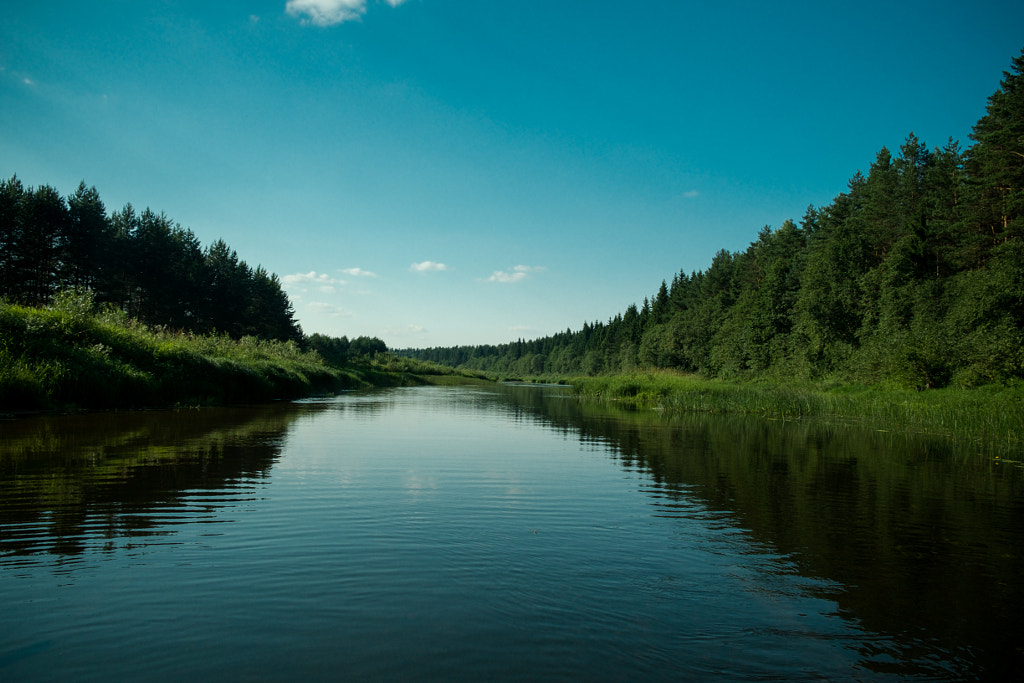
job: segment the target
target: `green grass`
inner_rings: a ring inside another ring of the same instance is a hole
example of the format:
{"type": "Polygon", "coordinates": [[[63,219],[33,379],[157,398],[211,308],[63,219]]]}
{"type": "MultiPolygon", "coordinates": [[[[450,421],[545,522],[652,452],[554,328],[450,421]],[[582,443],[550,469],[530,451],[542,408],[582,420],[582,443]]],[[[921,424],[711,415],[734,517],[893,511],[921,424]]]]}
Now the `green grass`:
{"type": "Polygon", "coordinates": [[[0,303],[0,409],[10,411],[79,408],[128,408],[266,401],[369,385],[355,370],[327,366],[315,352],[302,351],[294,342],[265,341],[249,337],[237,341],[224,336],[200,336],[144,326],[113,310],[97,314],[79,305],[64,305],[44,310],[0,303]]]}
{"type": "Polygon", "coordinates": [[[344,389],[425,384],[455,384],[484,381],[478,373],[465,373],[431,363],[397,358],[390,354],[358,359],[343,366],[329,364],[315,351],[302,349],[297,343],[244,337],[236,340],[223,335],[198,335],[142,325],[115,309],[95,310],[91,293],[85,290],[60,292],[51,308],[37,309],[0,302],[0,411],[30,411],[60,409],[136,408],[181,405],[208,405],[293,398],[344,389]]]}
{"type": "Polygon", "coordinates": [[[689,412],[749,414],[776,419],[802,419],[817,418],[859,423],[876,429],[941,435],[986,444],[997,444],[1001,447],[1020,448],[1024,439],[1024,386],[1019,384],[986,386],[972,389],[949,388],[917,391],[881,386],[830,384],[733,383],[662,371],[576,379],[571,381],[578,396],[611,401],[669,412],[689,412]]]}
{"type": "Polygon", "coordinates": [[[493,383],[482,372],[458,369],[453,368],[429,361],[420,360],[388,354],[383,354],[371,360],[370,365],[376,371],[414,378],[419,384],[452,385],[487,383],[493,383]]]}

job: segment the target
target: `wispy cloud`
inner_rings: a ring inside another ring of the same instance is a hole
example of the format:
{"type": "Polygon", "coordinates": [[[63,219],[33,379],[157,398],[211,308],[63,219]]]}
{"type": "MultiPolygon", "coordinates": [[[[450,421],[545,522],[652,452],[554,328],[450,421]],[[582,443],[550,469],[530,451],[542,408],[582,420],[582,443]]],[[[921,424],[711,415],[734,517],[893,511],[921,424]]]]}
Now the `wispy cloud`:
{"type": "Polygon", "coordinates": [[[336,286],[341,286],[348,283],[344,280],[335,278],[325,273],[318,273],[314,270],[307,273],[290,274],[282,277],[281,281],[284,287],[305,291],[311,288],[315,288],[319,291],[325,293],[333,293],[336,286]]]}
{"type": "Polygon", "coordinates": [[[688,198],[696,198],[701,194],[696,190],[690,190],[683,193],[681,197],[688,198]]]}
{"type": "Polygon", "coordinates": [[[535,266],[517,265],[509,271],[494,271],[486,280],[487,282],[510,283],[516,283],[526,279],[533,273],[544,271],[547,268],[540,266],[535,266]]]}
{"type": "Polygon", "coordinates": [[[347,282],[333,277],[325,273],[318,273],[314,270],[307,273],[302,273],[285,275],[281,279],[283,284],[336,284],[341,285],[347,282]]]}
{"type": "Polygon", "coordinates": [[[353,277],[363,277],[376,278],[377,276],[374,272],[368,271],[358,267],[341,269],[340,272],[353,277]]]}
{"type": "Polygon", "coordinates": [[[450,270],[450,267],[443,263],[435,262],[429,260],[418,263],[411,264],[410,271],[415,272],[431,272],[446,271],[450,270]]]}
{"type": "Polygon", "coordinates": [[[389,337],[405,338],[412,337],[420,338],[426,330],[425,328],[417,324],[408,324],[403,327],[395,328],[387,328],[382,332],[389,337]]]}
{"type": "MultiPolygon", "coordinates": [[[[302,23],[326,27],[353,20],[358,20],[366,11],[367,0],[288,0],[285,8],[287,13],[301,19],[302,23]]],[[[392,8],[401,4],[406,0],[385,0],[392,8]]]]}
{"type": "Polygon", "coordinates": [[[26,86],[32,87],[37,85],[36,81],[28,75],[18,71],[13,71],[8,72],[7,67],[3,65],[0,65],[0,74],[8,75],[26,86]]]}
{"type": "Polygon", "coordinates": [[[352,313],[341,307],[336,305],[324,302],[311,302],[304,307],[312,312],[329,317],[337,318],[340,317],[351,317],[352,313]]]}
{"type": "Polygon", "coordinates": [[[400,348],[411,345],[417,342],[422,342],[426,337],[428,330],[420,325],[411,323],[406,325],[393,327],[389,326],[377,330],[377,333],[387,342],[389,347],[394,348],[400,348]]]}

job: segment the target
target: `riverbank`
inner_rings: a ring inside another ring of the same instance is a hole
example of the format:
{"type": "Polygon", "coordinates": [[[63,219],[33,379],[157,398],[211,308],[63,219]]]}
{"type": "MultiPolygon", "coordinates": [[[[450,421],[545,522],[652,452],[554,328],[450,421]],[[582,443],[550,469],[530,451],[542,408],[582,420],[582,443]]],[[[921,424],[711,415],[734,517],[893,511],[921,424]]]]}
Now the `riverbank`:
{"type": "Polygon", "coordinates": [[[860,423],[878,430],[934,434],[996,446],[1001,450],[1020,448],[1024,442],[1024,384],[993,385],[970,389],[950,388],[916,391],[887,387],[835,383],[826,384],[734,383],[663,371],[652,371],[610,376],[571,379],[576,394],[584,398],[613,401],[637,407],[667,412],[691,412],[751,414],[773,419],[797,419],[816,418],[860,423]]]}
{"type": "Polygon", "coordinates": [[[314,351],[303,350],[298,344],[247,337],[237,340],[224,336],[198,335],[145,326],[112,309],[95,313],[89,303],[70,301],[45,310],[0,303],[0,410],[9,413],[58,410],[166,407],[177,405],[216,405],[285,399],[371,386],[395,386],[457,381],[452,371],[424,363],[405,363],[389,366],[389,359],[364,359],[341,366],[328,364],[314,351]]]}

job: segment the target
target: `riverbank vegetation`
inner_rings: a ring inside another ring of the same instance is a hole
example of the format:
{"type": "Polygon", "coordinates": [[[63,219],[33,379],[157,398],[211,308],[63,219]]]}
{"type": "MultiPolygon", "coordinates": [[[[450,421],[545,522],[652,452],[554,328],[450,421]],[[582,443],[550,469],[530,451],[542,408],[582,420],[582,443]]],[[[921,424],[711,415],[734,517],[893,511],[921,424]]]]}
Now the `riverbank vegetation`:
{"type": "Polygon", "coordinates": [[[11,304],[0,306],[0,398],[3,410],[33,410],[63,407],[108,408],[257,401],[302,395],[312,391],[324,391],[347,384],[358,384],[357,379],[327,366],[313,353],[302,351],[294,341],[264,340],[249,336],[235,341],[229,337],[168,331],[164,328],[147,326],[111,306],[95,314],[89,293],[60,295],[52,306],[42,309],[11,304]]]}
{"type": "Polygon", "coordinates": [[[920,391],[889,385],[818,383],[741,382],[706,378],[662,370],[597,377],[584,377],[571,380],[575,393],[581,397],[667,412],[721,413],[754,415],[771,419],[790,420],[812,418],[864,425],[877,430],[951,437],[959,441],[985,445],[998,451],[1019,449],[1024,442],[1024,382],[996,384],[965,390],[954,387],[920,391]]]}
{"type": "Polygon", "coordinates": [[[354,338],[304,334],[278,277],[261,266],[251,267],[221,239],[203,248],[192,231],[147,208],[139,213],[129,204],[109,215],[96,189],[82,184],[66,198],[50,186],[25,187],[16,176],[0,182],[0,411],[30,411],[60,408],[120,408],[266,401],[348,388],[423,383],[475,381],[471,374],[424,361],[394,359],[381,339],[364,336],[354,338]]]}
{"type": "Polygon", "coordinates": [[[954,140],[932,150],[911,133],[896,154],[882,147],[865,175],[858,171],[829,206],[809,208],[799,223],[789,219],[776,229],[764,227],[744,252],[719,251],[705,270],[676,274],[640,305],[633,304],[606,322],[585,322],[581,329],[509,344],[404,350],[403,355],[507,377],[595,376],[661,368],[711,379],[754,382],[882,385],[902,389],[966,388],[1024,380],[1024,52],[1013,63],[970,136],[974,144],[964,152],[954,140]]]}
{"type": "Polygon", "coordinates": [[[52,186],[25,187],[16,176],[0,182],[0,297],[12,303],[34,307],[48,306],[57,292],[71,288],[90,289],[97,304],[112,306],[140,323],[199,334],[226,334],[235,339],[250,336],[265,339],[302,341],[303,334],[278,277],[261,266],[251,267],[221,239],[203,248],[192,231],[147,208],[140,213],[130,204],[109,215],[95,187],[88,188],[83,181],[75,192],[65,199],[52,186]]]}
{"type": "Polygon", "coordinates": [[[8,412],[84,408],[88,409],[129,408],[259,402],[355,388],[469,381],[464,374],[432,363],[393,358],[378,340],[358,338],[351,343],[343,337],[334,343],[346,346],[346,353],[326,361],[313,345],[293,341],[246,336],[236,340],[225,334],[198,334],[143,324],[113,305],[97,307],[91,290],[79,289],[59,292],[51,305],[42,308],[0,303],[0,409],[8,412]]]}

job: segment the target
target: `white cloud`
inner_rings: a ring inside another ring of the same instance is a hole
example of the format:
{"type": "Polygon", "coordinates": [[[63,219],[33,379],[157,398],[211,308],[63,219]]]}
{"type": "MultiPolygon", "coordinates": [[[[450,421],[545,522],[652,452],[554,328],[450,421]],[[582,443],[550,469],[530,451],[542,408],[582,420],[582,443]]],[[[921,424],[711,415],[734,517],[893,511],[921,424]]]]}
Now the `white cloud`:
{"type": "Polygon", "coordinates": [[[309,23],[319,26],[329,26],[352,20],[358,19],[365,11],[366,0],[288,0],[285,8],[287,13],[296,17],[302,17],[302,23],[309,23]]]}
{"type": "Polygon", "coordinates": [[[383,332],[389,337],[412,337],[420,336],[426,331],[425,328],[417,324],[410,323],[402,327],[389,327],[384,329],[383,332]]]}
{"type": "Polygon", "coordinates": [[[698,197],[700,193],[696,190],[691,190],[683,193],[682,196],[685,198],[694,198],[698,197]]]}
{"type": "Polygon", "coordinates": [[[374,272],[368,271],[358,267],[351,268],[341,269],[340,273],[341,272],[347,275],[354,277],[365,277],[376,278],[377,276],[374,272]]]}
{"type": "MultiPolygon", "coordinates": [[[[421,341],[426,338],[425,334],[428,330],[420,325],[414,324],[408,324],[402,327],[387,327],[380,330],[379,332],[382,338],[389,342],[393,341],[397,342],[395,348],[401,347],[407,345],[411,342],[421,341]]],[[[389,347],[393,346],[389,343],[389,347]]]]}
{"type": "Polygon", "coordinates": [[[513,283],[519,282],[529,277],[531,273],[544,271],[547,268],[540,266],[532,266],[518,265],[509,271],[494,271],[490,277],[486,278],[486,282],[513,283]]]}
{"type": "Polygon", "coordinates": [[[528,277],[528,274],[524,272],[516,272],[494,271],[492,275],[486,279],[489,282],[512,283],[518,282],[528,277]]]}
{"type": "MultiPolygon", "coordinates": [[[[286,4],[286,12],[293,16],[301,18],[302,23],[326,27],[353,20],[359,19],[366,11],[367,0],[288,0],[286,4]]],[[[401,4],[406,0],[386,0],[390,6],[395,7],[401,4]]]]}
{"type": "Polygon", "coordinates": [[[410,266],[410,271],[415,272],[428,272],[445,271],[450,270],[449,266],[443,263],[434,262],[429,260],[418,263],[415,263],[410,266]]]}
{"type": "Polygon", "coordinates": [[[320,288],[322,291],[326,288],[333,292],[333,287],[347,284],[346,281],[332,277],[325,273],[318,273],[314,270],[307,273],[290,274],[282,277],[281,281],[283,285],[302,288],[313,286],[320,288]]]}
{"type": "Polygon", "coordinates": [[[333,304],[322,302],[311,302],[304,307],[312,312],[330,317],[351,317],[352,313],[341,307],[333,304]]]}

